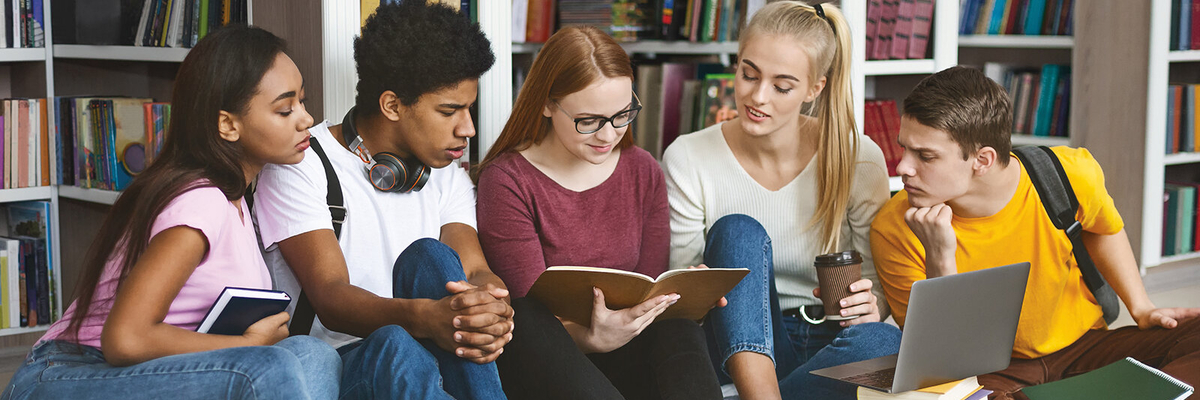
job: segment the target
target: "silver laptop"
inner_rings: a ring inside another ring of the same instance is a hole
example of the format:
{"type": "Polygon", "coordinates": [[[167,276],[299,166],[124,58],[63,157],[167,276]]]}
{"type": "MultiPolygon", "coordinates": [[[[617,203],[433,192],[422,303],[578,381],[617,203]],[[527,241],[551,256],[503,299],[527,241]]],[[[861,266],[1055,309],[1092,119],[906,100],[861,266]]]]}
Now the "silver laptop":
{"type": "Polygon", "coordinates": [[[937,385],[1004,369],[1009,365],[1030,267],[1029,262],[917,281],[912,286],[906,321],[898,354],[812,371],[816,375],[832,378],[889,393],[898,393],[937,385]]]}

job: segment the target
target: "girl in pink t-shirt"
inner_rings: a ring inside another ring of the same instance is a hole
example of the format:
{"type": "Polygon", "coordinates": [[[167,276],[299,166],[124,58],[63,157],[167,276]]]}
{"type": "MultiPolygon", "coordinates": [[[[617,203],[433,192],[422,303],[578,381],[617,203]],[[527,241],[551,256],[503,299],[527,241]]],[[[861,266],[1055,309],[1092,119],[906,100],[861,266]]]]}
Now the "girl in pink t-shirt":
{"type": "Polygon", "coordinates": [[[243,198],[247,187],[266,163],[293,164],[301,161],[308,146],[307,128],[314,122],[303,107],[303,80],[296,66],[284,52],[284,41],[264,30],[250,27],[227,27],[208,35],[193,48],[180,66],[173,93],[173,113],[161,154],[128,187],[112,208],[85,258],[78,298],[33,349],[0,398],[70,398],[85,394],[91,398],[270,398],[291,399],[332,398],[337,395],[340,359],[331,347],[308,336],[288,338],[286,311],[261,319],[240,335],[202,334],[194,330],[225,286],[270,288],[271,280],[259,251],[248,209],[243,198]]]}

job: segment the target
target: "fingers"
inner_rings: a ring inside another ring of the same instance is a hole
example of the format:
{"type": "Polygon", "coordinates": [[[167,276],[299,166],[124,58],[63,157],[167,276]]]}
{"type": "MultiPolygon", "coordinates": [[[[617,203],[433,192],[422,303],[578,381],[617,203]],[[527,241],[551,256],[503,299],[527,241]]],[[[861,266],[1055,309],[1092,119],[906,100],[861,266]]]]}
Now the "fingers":
{"type": "Polygon", "coordinates": [[[850,285],[849,290],[854,293],[866,292],[873,288],[873,282],[868,279],[862,279],[855,282],[850,285]]]}
{"type": "Polygon", "coordinates": [[[638,318],[647,314],[657,307],[661,306],[662,304],[669,303],[673,304],[679,297],[677,294],[669,294],[665,295],[662,295],[651,298],[642,303],[628,309],[627,310],[633,318],[638,318]]]}
{"type": "Polygon", "coordinates": [[[497,299],[501,299],[505,298],[509,296],[509,292],[508,290],[494,285],[489,283],[485,285],[485,291],[497,299]]]}
{"type": "Polygon", "coordinates": [[[708,267],[704,264],[698,264],[700,265],[693,266],[689,266],[688,269],[708,269],[708,267]]]}
{"type": "Polygon", "coordinates": [[[724,307],[728,305],[728,300],[725,298],[727,297],[721,297],[718,301],[717,303],[717,307],[724,307]]]}
{"type": "Polygon", "coordinates": [[[477,287],[465,281],[450,281],[445,284],[445,288],[452,294],[457,294],[477,287]]]}
{"type": "Polygon", "coordinates": [[[864,314],[857,318],[840,322],[840,325],[844,327],[872,322],[880,322],[879,314],[876,312],[864,314]]]}
{"type": "Polygon", "coordinates": [[[490,343],[479,346],[464,346],[455,348],[455,354],[459,357],[478,363],[485,363],[493,361],[503,352],[503,347],[512,340],[512,333],[497,338],[490,343]]]}
{"type": "Polygon", "coordinates": [[[263,318],[264,323],[269,323],[270,326],[284,326],[286,331],[286,325],[290,319],[290,315],[285,311],[263,318]]]}
{"type": "Polygon", "coordinates": [[[1175,328],[1179,323],[1173,318],[1162,313],[1155,313],[1153,316],[1155,324],[1164,328],[1171,329],[1175,328]]]}
{"type": "Polygon", "coordinates": [[[489,352],[495,351],[497,348],[490,348],[486,347],[496,342],[500,338],[511,335],[508,328],[504,326],[503,333],[496,335],[481,333],[461,331],[456,331],[453,336],[455,343],[461,346],[481,348],[489,352]]]}
{"type": "Polygon", "coordinates": [[[594,296],[593,301],[593,313],[594,315],[601,311],[608,311],[608,309],[605,302],[605,298],[602,290],[598,289],[600,288],[593,287],[593,292],[594,296]]]}
{"type": "Polygon", "coordinates": [[[680,297],[678,294],[665,295],[668,299],[657,304],[645,313],[633,319],[633,324],[638,327],[636,332],[640,334],[642,330],[651,323],[669,307],[677,302],[680,297]]]}
{"type": "Polygon", "coordinates": [[[511,306],[502,301],[497,300],[490,303],[469,307],[464,309],[454,310],[458,315],[463,315],[494,314],[503,319],[513,318],[514,312],[511,306]]]}
{"type": "Polygon", "coordinates": [[[492,303],[504,303],[488,291],[482,288],[472,287],[472,288],[453,295],[450,304],[451,309],[457,311],[480,305],[492,303]]]}

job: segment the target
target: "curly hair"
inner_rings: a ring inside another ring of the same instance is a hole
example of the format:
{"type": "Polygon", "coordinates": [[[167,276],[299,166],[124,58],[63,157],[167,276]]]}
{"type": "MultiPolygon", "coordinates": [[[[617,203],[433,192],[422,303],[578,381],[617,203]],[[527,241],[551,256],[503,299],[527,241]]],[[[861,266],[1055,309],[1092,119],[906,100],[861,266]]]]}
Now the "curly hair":
{"type": "Polygon", "coordinates": [[[495,63],[495,57],[490,48],[490,43],[477,24],[446,5],[438,3],[429,4],[425,1],[405,1],[398,3],[381,4],[373,15],[368,18],[360,36],[354,40],[355,59],[358,77],[356,104],[359,112],[378,113],[378,99],[385,91],[392,90],[406,107],[414,104],[421,95],[454,86],[463,80],[477,79],[495,63]]]}

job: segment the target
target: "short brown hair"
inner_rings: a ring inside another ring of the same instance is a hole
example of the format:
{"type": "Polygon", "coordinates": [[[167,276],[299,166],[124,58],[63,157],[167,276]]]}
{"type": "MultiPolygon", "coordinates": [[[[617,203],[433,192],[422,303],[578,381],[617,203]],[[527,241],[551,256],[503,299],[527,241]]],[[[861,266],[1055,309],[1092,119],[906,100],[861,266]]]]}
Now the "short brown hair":
{"type": "Polygon", "coordinates": [[[1010,158],[1013,118],[1011,102],[1007,93],[1000,85],[988,78],[978,69],[956,66],[934,74],[922,80],[903,102],[903,115],[913,119],[923,125],[947,132],[960,147],[965,161],[970,154],[984,147],[992,147],[998,154],[998,162],[1007,167],[1010,158]]]}

